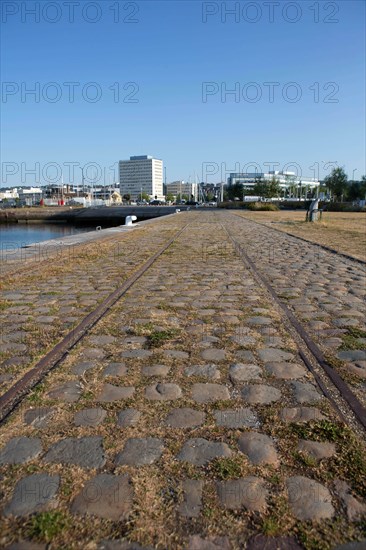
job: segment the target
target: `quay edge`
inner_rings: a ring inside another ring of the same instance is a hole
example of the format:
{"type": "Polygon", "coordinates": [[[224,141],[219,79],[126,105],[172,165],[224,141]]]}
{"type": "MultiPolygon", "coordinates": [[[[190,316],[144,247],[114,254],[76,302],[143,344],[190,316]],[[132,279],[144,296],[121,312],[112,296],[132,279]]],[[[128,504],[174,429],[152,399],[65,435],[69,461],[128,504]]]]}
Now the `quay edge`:
{"type": "Polygon", "coordinates": [[[6,209],[0,210],[0,223],[60,223],[83,224],[89,225],[96,223],[111,225],[118,225],[124,222],[127,215],[136,215],[138,220],[145,220],[168,215],[176,212],[176,208],[182,211],[189,208],[185,206],[119,206],[115,207],[92,207],[88,208],[70,207],[56,207],[24,208],[6,209]]]}

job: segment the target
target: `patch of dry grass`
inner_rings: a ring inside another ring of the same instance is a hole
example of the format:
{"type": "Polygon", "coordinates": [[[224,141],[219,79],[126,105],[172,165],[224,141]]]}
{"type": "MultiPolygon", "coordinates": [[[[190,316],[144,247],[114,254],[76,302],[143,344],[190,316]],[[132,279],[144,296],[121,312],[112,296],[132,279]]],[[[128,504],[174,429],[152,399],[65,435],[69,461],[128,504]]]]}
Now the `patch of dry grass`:
{"type": "Polygon", "coordinates": [[[240,216],[247,218],[247,219],[270,225],[277,229],[286,233],[304,238],[314,243],[327,246],[333,248],[338,251],[355,257],[356,258],[366,261],[366,213],[328,212],[324,212],[321,221],[314,223],[306,223],[305,218],[306,214],[305,210],[295,211],[259,212],[240,212],[240,216]]]}

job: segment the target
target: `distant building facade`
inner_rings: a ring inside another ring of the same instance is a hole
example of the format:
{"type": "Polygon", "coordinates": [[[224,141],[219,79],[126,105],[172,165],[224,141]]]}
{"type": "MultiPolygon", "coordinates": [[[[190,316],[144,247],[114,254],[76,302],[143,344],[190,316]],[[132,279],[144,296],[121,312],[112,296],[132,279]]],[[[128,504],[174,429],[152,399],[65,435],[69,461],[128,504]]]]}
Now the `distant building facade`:
{"type": "Polygon", "coordinates": [[[120,192],[122,196],[126,194],[130,195],[132,200],[137,200],[141,197],[141,193],[147,193],[151,199],[164,200],[163,189],[163,161],[146,155],[140,156],[131,156],[129,160],[125,160],[119,161],[119,174],[120,192]]]}
{"type": "Polygon", "coordinates": [[[183,194],[187,196],[189,200],[197,201],[198,197],[198,184],[194,183],[188,183],[180,180],[176,181],[166,184],[166,194],[172,194],[176,198],[179,194],[182,199],[183,194]]]}
{"type": "Polygon", "coordinates": [[[18,189],[19,200],[21,204],[23,204],[27,206],[31,206],[39,203],[42,198],[43,194],[43,190],[41,188],[37,187],[29,187],[25,188],[22,188],[18,189]]]}
{"type": "Polygon", "coordinates": [[[18,190],[17,188],[7,188],[5,189],[0,189],[0,201],[5,200],[14,200],[18,198],[19,197],[18,190]]]}
{"type": "Polygon", "coordinates": [[[41,199],[43,194],[43,190],[39,187],[18,187],[16,188],[5,189],[0,192],[0,202],[6,201],[13,202],[24,205],[31,206],[38,203],[41,199]]]}
{"type": "Polygon", "coordinates": [[[267,173],[231,173],[227,181],[229,187],[230,186],[238,183],[243,185],[245,189],[253,189],[257,181],[272,180],[274,177],[279,183],[280,187],[284,190],[290,189],[292,187],[297,187],[308,188],[312,190],[320,187],[320,182],[314,178],[296,176],[295,172],[275,171],[270,171],[267,173]]]}

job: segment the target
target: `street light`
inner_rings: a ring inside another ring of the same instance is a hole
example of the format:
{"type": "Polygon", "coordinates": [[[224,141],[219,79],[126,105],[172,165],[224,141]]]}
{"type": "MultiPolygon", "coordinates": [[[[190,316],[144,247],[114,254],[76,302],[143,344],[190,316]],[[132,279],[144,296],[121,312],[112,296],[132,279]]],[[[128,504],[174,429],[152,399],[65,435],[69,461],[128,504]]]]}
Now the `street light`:
{"type": "Polygon", "coordinates": [[[83,193],[85,193],[84,184],[84,169],[83,167],[79,167],[82,173],[82,187],[83,193]]]}

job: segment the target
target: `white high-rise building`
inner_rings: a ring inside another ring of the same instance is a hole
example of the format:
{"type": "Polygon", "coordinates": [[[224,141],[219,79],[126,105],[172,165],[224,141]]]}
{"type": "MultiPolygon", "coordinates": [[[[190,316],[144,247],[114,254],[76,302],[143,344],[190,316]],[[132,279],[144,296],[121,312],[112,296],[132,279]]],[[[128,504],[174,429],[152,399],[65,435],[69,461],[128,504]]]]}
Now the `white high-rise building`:
{"type": "Polygon", "coordinates": [[[147,193],[151,199],[164,200],[163,189],[163,161],[146,155],[141,156],[131,156],[129,160],[125,160],[119,161],[119,173],[120,191],[121,195],[129,194],[132,200],[138,200],[142,193],[147,193]]]}

